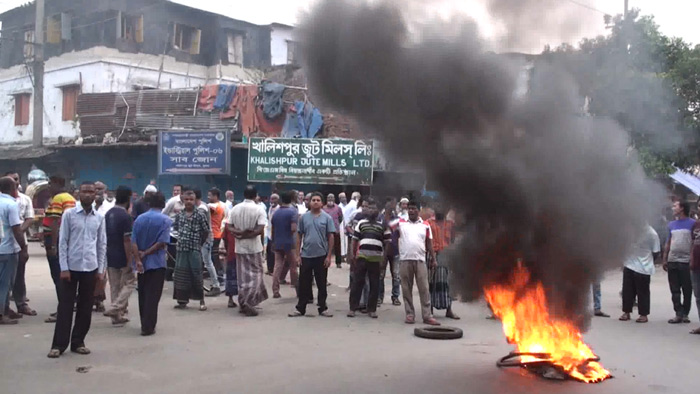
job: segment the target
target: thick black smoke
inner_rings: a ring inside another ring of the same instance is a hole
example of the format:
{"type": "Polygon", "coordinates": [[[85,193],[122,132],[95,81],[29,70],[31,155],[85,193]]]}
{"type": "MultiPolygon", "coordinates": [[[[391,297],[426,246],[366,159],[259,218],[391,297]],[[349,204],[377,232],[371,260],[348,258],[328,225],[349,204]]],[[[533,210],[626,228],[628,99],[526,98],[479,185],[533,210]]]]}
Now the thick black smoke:
{"type": "Polygon", "coordinates": [[[647,183],[639,165],[627,157],[628,136],[612,122],[582,115],[576,87],[564,74],[542,65],[529,70],[522,58],[487,53],[473,22],[465,21],[449,38],[441,34],[442,26],[429,25],[411,33],[397,3],[336,0],[321,2],[301,26],[301,37],[311,89],[327,104],[350,114],[383,139],[393,158],[422,167],[448,205],[458,208],[465,224],[460,230],[460,239],[449,255],[454,289],[466,300],[477,300],[484,286],[505,279],[519,259],[526,263],[537,280],[543,281],[554,313],[573,318],[584,317],[591,283],[606,269],[620,267],[632,241],[652,210],[656,189],[647,183]]]}

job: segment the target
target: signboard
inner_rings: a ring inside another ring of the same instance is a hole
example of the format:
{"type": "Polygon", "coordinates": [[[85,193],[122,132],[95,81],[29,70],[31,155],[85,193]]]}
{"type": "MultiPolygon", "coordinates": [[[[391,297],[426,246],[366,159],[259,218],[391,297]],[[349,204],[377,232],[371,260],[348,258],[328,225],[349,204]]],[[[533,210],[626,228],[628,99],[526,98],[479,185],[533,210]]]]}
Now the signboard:
{"type": "Polygon", "coordinates": [[[230,132],[226,131],[161,131],[159,135],[158,153],[159,169],[159,175],[230,175],[230,155],[231,151],[230,138],[230,132]]]}
{"type": "Polygon", "coordinates": [[[250,139],[249,146],[248,169],[248,182],[276,182],[310,184],[326,184],[371,185],[373,180],[373,159],[374,149],[372,140],[326,139],[305,139],[263,138],[255,137],[250,139]]]}

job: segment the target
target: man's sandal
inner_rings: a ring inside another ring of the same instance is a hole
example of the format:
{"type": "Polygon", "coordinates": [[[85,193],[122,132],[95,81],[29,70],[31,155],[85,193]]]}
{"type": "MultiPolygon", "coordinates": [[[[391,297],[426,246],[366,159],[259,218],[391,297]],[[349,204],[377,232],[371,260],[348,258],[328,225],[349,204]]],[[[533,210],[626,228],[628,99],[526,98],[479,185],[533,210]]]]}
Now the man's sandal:
{"type": "Polygon", "coordinates": [[[87,355],[91,353],[91,351],[87,348],[84,346],[80,346],[80,347],[73,349],[71,349],[71,352],[83,355],[87,355]]]}

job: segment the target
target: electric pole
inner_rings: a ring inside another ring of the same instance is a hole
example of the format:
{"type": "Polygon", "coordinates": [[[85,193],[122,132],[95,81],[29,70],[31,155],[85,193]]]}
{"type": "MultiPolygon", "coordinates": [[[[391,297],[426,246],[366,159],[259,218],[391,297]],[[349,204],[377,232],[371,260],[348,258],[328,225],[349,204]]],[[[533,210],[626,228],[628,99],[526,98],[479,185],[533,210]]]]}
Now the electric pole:
{"type": "Polygon", "coordinates": [[[624,0],[624,20],[627,21],[629,10],[629,0],[624,0]]]}
{"type": "Polygon", "coordinates": [[[43,122],[44,104],[43,100],[44,86],[44,4],[44,0],[36,0],[35,3],[36,8],[35,23],[33,75],[34,84],[33,97],[33,146],[38,147],[43,146],[43,122]]]}

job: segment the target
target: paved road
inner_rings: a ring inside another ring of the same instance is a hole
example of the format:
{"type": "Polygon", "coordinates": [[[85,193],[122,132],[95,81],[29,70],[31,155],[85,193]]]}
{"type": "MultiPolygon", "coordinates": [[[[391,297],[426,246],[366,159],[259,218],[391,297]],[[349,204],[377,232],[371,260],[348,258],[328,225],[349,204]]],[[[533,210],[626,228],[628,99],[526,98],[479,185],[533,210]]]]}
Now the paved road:
{"type": "Polygon", "coordinates": [[[294,306],[293,290],[287,287],[282,290],[283,299],[265,301],[260,317],[245,318],[226,306],[226,297],[210,300],[208,312],[173,310],[172,284],[168,282],[161,302],[157,336],[140,337],[135,293],[132,297],[132,323],[122,328],[113,328],[108,318],[96,314],[86,342],[93,352],[88,357],[69,353],[57,360],[47,359],[54,325],[42,323],[47,314],[55,308],[55,295],[42,249],[33,244],[27,277],[31,305],[40,312],[38,317],[24,317],[19,325],[0,328],[0,380],[3,393],[112,393],[139,392],[154,393],[177,392],[217,393],[224,392],[253,393],[521,393],[622,393],[696,393],[700,343],[700,337],[688,335],[688,330],[698,324],[696,310],[692,312],[693,325],[672,326],[665,322],[673,314],[666,280],[661,271],[652,279],[652,314],[647,325],[616,321],[620,308],[619,291],[621,284],[621,273],[611,272],[603,284],[603,306],[614,318],[595,320],[585,339],[601,357],[605,365],[616,377],[599,385],[545,381],[518,369],[500,370],[495,367],[496,360],[510,351],[498,322],[485,320],[486,310],[483,304],[457,304],[455,310],[464,318],[454,325],[465,330],[464,338],[452,341],[431,341],[412,336],[413,327],[402,324],[403,308],[389,305],[381,307],[378,321],[362,316],[352,320],[345,317],[347,269],[331,268],[330,306],[337,316],[331,319],[315,317],[290,319],[285,316],[294,306]],[[76,367],[90,366],[88,373],[76,373],[76,367]]]}

